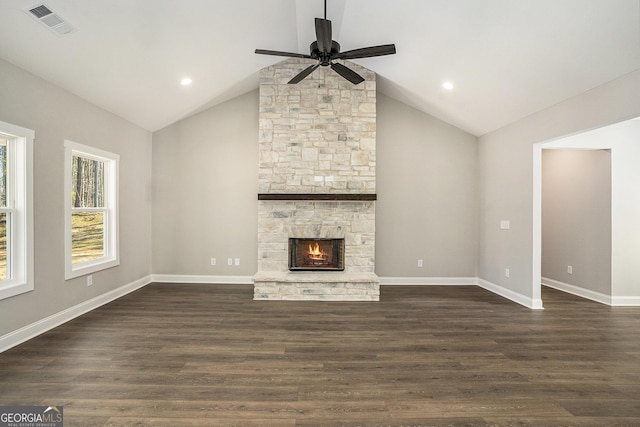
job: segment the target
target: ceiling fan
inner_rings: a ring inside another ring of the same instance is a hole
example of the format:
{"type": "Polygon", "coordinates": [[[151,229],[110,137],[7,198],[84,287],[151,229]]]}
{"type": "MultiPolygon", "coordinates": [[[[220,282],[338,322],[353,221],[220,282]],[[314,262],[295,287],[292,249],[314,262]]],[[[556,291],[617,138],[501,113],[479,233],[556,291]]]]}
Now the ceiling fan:
{"type": "Polygon", "coordinates": [[[297,84],[309,75],[320,66],[324,67],[329,66],[339,75],[356,85],[364,81],[364,78],[354,71],[340,63],[332,62],[337,59],[346,60],[396,54],[395,44],[389,44],[362,48],[351,50],[344,52],[340,52],[340,44],[332,39],[332,30],[331,21],[326,19],[327,4],[326,0],[324,2],[324,19],[319,18],[315,18],[315,30],[317,40],[310,44],[310,54],[302,54],[260,49],[255,50],[255,54],[260,54],[299,58],[314,59],[319,62],[306,68],[290,80],[287,84],[297,84]]]}

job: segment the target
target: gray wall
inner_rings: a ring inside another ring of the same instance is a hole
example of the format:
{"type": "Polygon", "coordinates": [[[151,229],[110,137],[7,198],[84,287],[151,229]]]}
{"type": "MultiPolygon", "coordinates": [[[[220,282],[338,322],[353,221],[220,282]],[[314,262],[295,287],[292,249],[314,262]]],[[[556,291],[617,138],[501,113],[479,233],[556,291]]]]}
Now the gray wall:
{"type": "Polygon", "coordinates": [[[528,117],[479,138],[478,156],[479,180],[479,235],[478,274],[481,279],[500,287],[515,295],[534,301],[540,297],[540,262],[534,250],[535,240],[540,238],[540,231],[535,229],[533,192],[536,183],[533,176],[539,176],[539,171],[534,171],[534,144],[607,125],[640,116],[640,71],[636,71],[528,117]],[[499,227],[500,219],[510,219],[512,228],[506,232],[499,227]],[[502,271],[506,267],[510,267],[511,277],[505,278],[502,271]]]}
{"type": "Polygon", "coordinates": [[[257,205],[258,183],[258,117],[259,95],[255,90],[153,133],[153,274],[253,276],[257,269],[257,205]],[[240,266],[227,266],[227,258],[240,258],[240,266]],[[216,257],[217,265],[212,267],[209,260],[216,257]]]}
{"type": "MultiPolygon", "coordinates": [[[[257,219],[258,91],[253,91],[154,133],[153,139],[153,274],[252,276],[257,270],[257,219]],[[242,259],[239,267],[225,265],[229,257],[242,259]],[[212,256],[218,259],[215,268],[208,263],[212,256]]],[[[475,277],[476,265],[476,137],[385,96],[378,95],[377,173],[378,198],[376,216],[376,273],[383,276],[475,277]],[[424,259],[424,268],[417,268],[417,259],[424,259]]]]}
{"type": "Polygon", "coordinates": [[[151,133],[142,129],[0,59],[0,120],[35,130],[34,157],[34,229],[35,251],[35,291],[0,300],[0,336],[64,310],[97,296],[150,275],[151,271],[150,223],[151,153],[151,133]],[[120,266],[98,272],[93,274],[93,286],[87,287],[85,277],[68,280],[64,281],[64,211],[63,207],[64,157],[64,143],[66,139],[120,154],[120,266]]]}
{"type": "Polygon", "coordinates": [[[548,150],[543,150],[542,165],[542,277],[605,294],[611,296],[611,152],[607,150],[548,150]],[[572,266],[572,273],[568,273],[568,266],[572,266]]]}
{"type": "Polygon", "coordinates": [[[376,273],[383,277],[476,277],[477,239],[477,172],[476,167],[477,141],[476,137],[393,99],[379,94],[378,98],[377,155],[378,168],[377,175],[378,201],[376,207],[376,273]],[[417,267],[417,259],[423,259],[423,268],[417,267]]]}

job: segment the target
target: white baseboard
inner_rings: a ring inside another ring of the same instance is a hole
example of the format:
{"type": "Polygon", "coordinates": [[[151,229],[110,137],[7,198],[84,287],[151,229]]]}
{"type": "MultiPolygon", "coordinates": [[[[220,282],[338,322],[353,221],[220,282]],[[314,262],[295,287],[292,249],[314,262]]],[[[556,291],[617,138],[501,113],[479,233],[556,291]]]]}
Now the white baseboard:
{"type": "MultiPolygon", "coordinates": [[[[220,276],[198,275],[152,274],[55,314],[14,331],[0,337],[0,353],[9,349],[75,318],[147,285],[153,282],[166,283],[236,284],[253,285],[253,276],[220,276]]],[[[542,301],[532,299],[479,278],[471,277],[379,277],[381,286],[415,285],[420,286],[441,285],[456,286],[479,286],[517,303],[532,309],[542,309],[542,301]]],[[[640,297],[615,297],[612,305],[640,306],[640,297]]]]}
{"type": "MultiPolygon", "coordinates": [[[[473,277],[379,277],[381,286],[408,286],[412,285],[419,286],[448,285],[446,286],[479,286],[490,291],[531,309],[543,309],[542,302],[540,299],[535,300],[484,280],[473,277]]],[[[158,274],[151,275],[153,282],[178,283],[227,284],[253,284],[253,276],[218,276],[196,275],[158,274]]]]}
{"type": "MultiPolygon", "coordinates": [[[[159,274],[153,274],[151,277],[153,282],[176,283],[192,283],[215,284],[253,284],[253,276],[220,276],[196,275],[159,274]]],[[[473,285],[477,285],[477,279],[474,277],[379,277],[380,285],[473,285]]]]}
{"type": "Polygon", "coordinates": [[[612,296],[555,280],[549,278],[543,277],[541,281],[543,285],[590,300],[612,306],[640,306],[640,296],[612,296]]]}
{"type": "Polygon", "coordinates": [[[612,306],[621,307],[625,306],[630,307],[640,307],[640,296],[630,296],[620,297],[612,296],[612,306]]]}
{"type": "Polygon", "coordinates": [[[178,283],[201,284],[253,284],[253,276],[226,276],[204,275],[190,275],[168,274],[152,274],[151,277],[152,282],[167,283],[178,283]]]}
{"type": "Polygon", "coordinates": [[[478,278],[477,285],[489,291],[515,302],[533,310],[543,310],[543,304],[541,299],[534,299],[495,284],[486,280],[478,278]]]}
{"type": "Polygon", "coordinates": [[[612,301],[610,296],[594,291],[548,278],[542,276],[541,281],[542,285],[559,290],[564,292],[607,305],[611,305],[612,301]]]}
{"type": "Polygon", "coordinates": [[[473,277],[379,277],[380,285],[387,285],[391,286],[400,285],[404,286],[411,285],[417,285],[421,286],[428,285],[439,285],[462,286],[473,286],[477,285],[477,278],[473,277]]]}
{"type": "Polygon", "coordinates": [[[5,351],[54,328],[99,307],[145,286],[152,282],[151,276],[147,276],[98,296],[28,325],[4,335],[0,337],[0,353],[5,351]]]}

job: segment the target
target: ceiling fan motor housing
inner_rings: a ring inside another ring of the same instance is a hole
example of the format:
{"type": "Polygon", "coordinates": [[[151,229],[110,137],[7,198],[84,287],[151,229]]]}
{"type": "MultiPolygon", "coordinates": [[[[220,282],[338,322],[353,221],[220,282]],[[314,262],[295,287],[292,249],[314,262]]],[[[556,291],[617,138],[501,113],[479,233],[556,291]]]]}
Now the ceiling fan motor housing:
{"type": "Polygon", "coordinates": [[[327,66],[331,65],[331,61],[340,51],[340,44],[337,42],[332,40],[331,47],[331,51],[327,53],[319,50],[317,41],[312,42],[310,45],[310,54],[312,58],[320,61],[320,66],[327,66]]]}

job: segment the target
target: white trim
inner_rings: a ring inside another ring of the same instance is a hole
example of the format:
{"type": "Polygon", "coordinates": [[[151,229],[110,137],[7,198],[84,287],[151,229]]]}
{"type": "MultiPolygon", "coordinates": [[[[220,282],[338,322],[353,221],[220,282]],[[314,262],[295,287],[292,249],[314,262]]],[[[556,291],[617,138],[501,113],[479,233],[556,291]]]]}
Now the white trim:
{"type": "MultiPolygon", "coordinates": [[[[541,298],[532,298],[512,291],[482,279],[474,277],[379,277],[380,286],[477,286],[531,309],[539,310],[543,309],[543,304],[541,298]]],[[[219,285],[238,284],[254,285],[253,276],[191,275],[169,274],[151,274],[151,282],[166,283],[205,284],[219,285]]]]}
{"type": "Polygon", "coordinates": [[[617,307],[640,307],[640,296],[613,296],[611,305],[617,307]]]}
{"type": "Polygon", "coordinates": [[[64,164],[65,172],[64,190],[65,228],[65,280],[71,279],[120,265],[119,234],[119,165],[120,155],[72,141],[64,140],[65,160],[64,164]],[[72,214],[74,210],[71,205],[71,196],[72,192],[71,183],[72,159],[76,155],[104,163],[105,171],[105,207],[91,210],[103,211],[106,218],[104,232],[105,255],[101,258],[83,263],[72,264],[72,214]]]}
{"type": "MultiPolygon", "coordinates": [[[[534,299],[475,277],[379,277],[380,286],[408,286],[412,285],[419,286],[431,286],[435,285],[454,286],[479,286],[498,295],[531,309],[543,309],[542,299],[534,299]]],[[[250,285],[254,283],[253,276],[219,276],[197,275],[159,274],[152,274],[151,278],[153,282],[169,283],[202,284],[211,284],[215,285],[224,284],[245,284],[250,285]]]]}
{"type": "MultiPolygon", "coordinates": [[[[253,284],[253,276],[220,276],[198,275],[152,274],[86,301],[0,337],[0,353],[20,344],[86,313],[152,283],[179,283],[222,284],[253,284]]],[[[532,299],[479,278],[463,277],[380,277],[380,284],[389,286],[406,285],[416,285],[423,286],[436,285],[459,286],[479,286],[485,289],[531,309],[542,309],[542,301],[532,299]]],[[[633,306],[640,305],[640,297],[616,297],[614,305],[628,305],[633,306]]]]}
{"type": "Polygon", "coordinates": [[[151,278],[152,282],[167,283],[190,283],[213,284],[253,284],[253,276],[227,276],[205,275],[189,275],[167,274],[152,274],[151,278]]]}
{"type": "Polygon", "coordinates": [[[542,279],[542,285],[552,288],[574,295],[600,303],[612,306],[640,306],[640,296],[611,296],[574,285],[569,284],[544,277],[542,279]]]}
{"type": "Polygon", "coordinates": [[[2,336],[0,336],[0,353],[20,344],[80,316],[101,306],[117,299],[143,287],[151,283],[151,276],[147,276],[130,283],[69,308],[2,336]]]}
{"type": "Polygon", "coordinates": [[[461,286],[477,285],[477,278],[473,277],[379,277],[380,285],[387,285],[391,286],[400,285],[404,286],[411,285],[425,286],[436,285],[461,286]]]}
{"type": "Polygon", "coordinates": [[[533,145],[533,161],[532,174],[533,178],[532,187],[533,198],[532,203],[533,208],[532,215],[532,287],[532,299],[541,301],[542,248],[542,155],[543,143],[537,143],[533,145]]]}
{"type": "Polygon", "coordinates": [[[517,303],[534,310],[542,310],[543,308],[542,300],[539,298],[531,298],[485,280],[478,278],[478,286],[479,286],[487,290],[517,303]]]}
{"type": "Polygon", "coordinates": [[[64,144],[65,148],[69,148],[71,151],[81,153],[83,157],[98,161],[104,161],[105,159],[114,160],[119,160],[120,155],[97,148],[83,144],[68,140],[64,140],[64,144]]]}
{"type": "Polygon", "coordinates": [[[607,305],[611,305],[611,297],[605,294],[590,290],[585,288],[551,279],[546,277],[541,277],[541,284],[545,286],[587,299],[607,305]]]}
{"type": "MultiPolygon", "coordinates": [[[[218,284],[254,284],[253,276],[235,276],[213,275],[190,275],[168,274],[152,274],[152,282],[173,283],[195,283],[218,284]]],[[[474,277],[379,277],[380,285],[388,285],[392,286],[397,285],[438,285],[461,286],[473,286],[477,285],[477,279],[474,277]]]]}
{"type": "Polygon", "coordinates": [[[435,285],[458,286],[478,286],[491,292],[531,309],[539,310],[544,308],[540,298],[531,298],[482,279],[474,277],[380,277],[380,285],[435,285]]]}
{"type": "Polygon", "coordinates": [[[35,131],[0,121],[0,133],[7,136],[12,142],[7,146],[8,150],[7,167],[9,171],[7,186],[8,196],[6,212],[10,213],[12,219],[7,222],[7,272],[11,271],[11,278],[0,283],[0,299],[4,299],[34,290],[34,237],[33,214],[33,148],[35,137],[35,131]]]}

